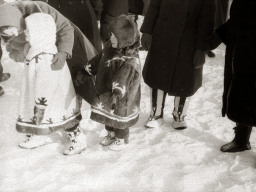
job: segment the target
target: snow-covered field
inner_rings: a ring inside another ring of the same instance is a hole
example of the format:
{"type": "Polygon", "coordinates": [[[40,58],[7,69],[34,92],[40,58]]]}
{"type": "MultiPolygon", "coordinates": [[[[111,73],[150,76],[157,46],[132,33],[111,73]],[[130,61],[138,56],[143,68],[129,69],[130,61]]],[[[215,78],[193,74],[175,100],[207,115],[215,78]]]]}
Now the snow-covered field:
{"type": "MultiPolygon", "coordinates": [[[[215,52],[216,58],[207,58],[204,68],[204,76],[203,85],[191,99],[187,119],[189,126],[186,130],[175,130],[171,127],[173,104],[173,97],[167,97],[165,112],[165,124],[159,129],[145,129],[144,124],[148,117],[150,110],[149,89],[142,80],[142,89],[141,112],[139,122],[131,130],[129,147],[125,150],[120,152],[112,152],[98,144],[105,135],[104,126],[89,119],[90,111],[88,104],[84,103],[82,107],[83,115],[81,126],[87,138],[88,148],[79,155],[71,156],[63,156],[62,152],[67,141],[63,132],[58,132],[53,135],[55,142],[32,150],[21,149],[16,145],[24,139],[24,135],[17,133],[15,129],[16,114],[19,97],[19,90],[22,73],[22,65],[11,61],[5,56],[2,61],[5,71],[13,74],[8,81],[1,83],[6,92],[0,99],[0,192],[7,192],[11,191],[20,192],[85,192],[89,191],[104,192],[135,192],[140,191],[151,192],[159,192],[163,191],[176,192],[256,192],[256,160],[255,133],[253,132],[251,138],[252,150],[233,154],[227,154],[219,151],[220,146],[233,139],[233,123],[226,118],[221,117],[221,101],[223,86],[223,67],[225,48],[222,44],[215,52]]],[[[140,52],[142,64],[145,60],[146,51],[140,52]]]]}

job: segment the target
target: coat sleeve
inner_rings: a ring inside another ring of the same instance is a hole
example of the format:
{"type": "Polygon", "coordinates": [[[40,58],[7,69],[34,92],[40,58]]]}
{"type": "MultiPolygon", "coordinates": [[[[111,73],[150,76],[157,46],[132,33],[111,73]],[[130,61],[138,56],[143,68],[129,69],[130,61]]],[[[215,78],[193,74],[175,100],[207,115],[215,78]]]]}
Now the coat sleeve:
{"type": "Polygon", "coordinates": [[[90,0],[91,4],[96,16],[97,20],[99,21],[101,17],[101,13],[103,9],[103,7],[102,0],[90,0]]]}
{"type": "Polygon", "coordinates": [[[112,82],[112,90],[113,96],[118,98],[121,99],[126,95],[129,88],[130,84],[134,79],[135,77],[139,75],[139,72],[135,70],[135,68],[128,64],[124,61],[121,61],[122,64],[119,66],[116,72],[113,77],[112,82]]]}
{"type": "Polygon", "coordinates": [[[210,37],[213,34],[214,30],[215,20],[216,4],[216,0],[205,0],[204,2],[203,0],[203,5],[202,5],[200,13],[199,18],[197,29],[197,38],[195,46],[195,48],[200,50],[205,51],[207,50],[206,39],[210,37]]]}
{"type": "Polygon", "coordinates": [[[154,27],[156,23],[159,13],[161,2],[161,0],[151,0],[149,4],[149,6],[147,12],[140,30],[143,34],[144,33],[152,34],[154,30],[154,27]]]}
{"type": "Polygon", "coordinates": [[[46,3],[37,1],[36,2],[28,1],[19,1],[21,2],[16,2],[14,3],[17,7],[22,13],[25,16],[38,12],[41,12],[49,14],[54,18],[56,24],[57,30],[57,43],[58,51],[61,52],[66,52],[69,56],[70,57],[72,56],[72,52],[74,41],[74,30],[69,21],[69,20],[60,13],[55,9],[46,3]]]}

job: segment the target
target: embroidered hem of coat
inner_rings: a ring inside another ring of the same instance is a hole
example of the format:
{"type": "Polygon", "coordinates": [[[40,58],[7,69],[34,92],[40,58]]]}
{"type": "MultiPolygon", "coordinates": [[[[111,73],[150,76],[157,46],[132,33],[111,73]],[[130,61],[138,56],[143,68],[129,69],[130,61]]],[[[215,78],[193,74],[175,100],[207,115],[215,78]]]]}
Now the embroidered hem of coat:
{"type": "Polygon", "coordinates": [[[137,123],[137,122],[139,118],[139,111],[136,112],[126,117],[123,117],[112,114],[104,110],[101,110],[92,106],[91,111],[91,117],[89,117],[93,120],[103,124],[114,128],[123,129],[130,127],[137,123]]]}
{"type": "Polygon", "coordinates": [[[73,127],[78,124],[82,118],[82,117],[80,112],[70,117],[66,120],[61,122],[48,124],[37,125],[31,124],[24,122],[17,122],[16,125],[16,130],[21,133],[31,134],[36,135],[47,135],[60,129],[68,129],[73,127]]]}

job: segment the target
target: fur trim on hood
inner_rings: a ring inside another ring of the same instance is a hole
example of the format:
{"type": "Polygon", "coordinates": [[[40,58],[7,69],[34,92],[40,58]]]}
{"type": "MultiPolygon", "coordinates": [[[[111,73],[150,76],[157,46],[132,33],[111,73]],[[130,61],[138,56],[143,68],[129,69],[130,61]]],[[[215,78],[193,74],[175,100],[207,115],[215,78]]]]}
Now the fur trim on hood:
{"type": "Polygon", "coordinates": [[[123,15],[121,15],[117,17],[109,24],[109,29],[116,37],[118,41],[118,48],[121,49],[131,46],[137,42],[138,42],[140,37],[137,25],[129,16],[123,15]]]}

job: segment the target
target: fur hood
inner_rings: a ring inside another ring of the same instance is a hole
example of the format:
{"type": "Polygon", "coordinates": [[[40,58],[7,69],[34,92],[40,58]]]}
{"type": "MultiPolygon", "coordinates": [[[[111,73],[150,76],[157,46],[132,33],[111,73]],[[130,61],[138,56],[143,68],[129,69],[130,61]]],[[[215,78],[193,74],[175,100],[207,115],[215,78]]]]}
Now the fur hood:
{"type": "Polygon", "coordinates": [[[25,18],[26,29],[25,32],[26,38],[30,45],[30,48],[25,59],[30,60],[35,56],[43,52],[46,53],[52,54],[56,54],[57,52],[57,48],[55,44],[56,42],[56,25],[54,20],[52,16],[48,14],[42,13],[34,13],[25,18]]]}
{"type": "Polygon", "coordinates": [[[137,42],[139,41],[140,37],[137,25],[129,16],[123,15],[121,15],[117,17],[109,24],[109,29],[116,37],[118,41],[118,48],[121,49],[132,46],[133,45],[137,42]]]}

